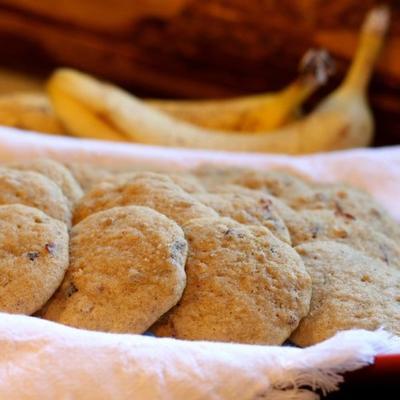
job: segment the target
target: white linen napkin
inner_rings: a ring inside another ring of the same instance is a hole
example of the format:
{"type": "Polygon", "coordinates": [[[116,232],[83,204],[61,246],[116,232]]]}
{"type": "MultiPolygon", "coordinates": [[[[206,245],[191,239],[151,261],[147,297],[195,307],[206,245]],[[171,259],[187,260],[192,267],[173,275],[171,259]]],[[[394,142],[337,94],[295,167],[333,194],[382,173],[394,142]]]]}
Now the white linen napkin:
{"type": "MultiPolygon", "coordinates": [[[[213,399],[217,400],[304,399],[318,398],[313,390],[331,391],[337,388],[342,379],[341,373],[359,368],[372,362],[376,354],[400,353],[400,340],[381,330],[374,332],[355,330],[343,332],[324,342],[306,349],[290,347],[243,345],[222,343],[182,341],[134,335],[119,335],[79,330],[31,317],[0,313],[0,399],[80,399],[87,400],[118,399],[165,399],[184,400],[213,399]]],[[[50,157],[64,161],[79,161],[110,165],[144,164],[178,168],[186,168],[205,162],[252,166],[256,168],[284,167],[298,171],[317,180],[330,181],[345,181],[366,189],[385,205],[394,216],[400,220],[400,147],[377,149],[362,149],[333,153],[294,157],[258,154],[241,154],[170,149],[130,144],[121,144],[32,134],[8,128],[0,128],[0,161],[5,162],[42,156],[50,157]]]]}
{"type": "Polygon", "coordinates": [[[0,399],[31,400],[77,399],[81,400],[138,399],[186,400],[211,399],[215,400],[304,399],[318,398],[311,390],[321,388],[324,392],[335,390],[342,379],[340,373],[353,370],[372,362],[377,353],[400,352],[400,339],[392,337],[384,331],[372,332],[357,330],[343,332],[324,342],[305,349],[277,346],[266,346],[186,341],[137,335],[108,334],[75,329],[37,318],[0,313],[0,399]],[[306,385],[310,389],[300,388],[306,385]]]}

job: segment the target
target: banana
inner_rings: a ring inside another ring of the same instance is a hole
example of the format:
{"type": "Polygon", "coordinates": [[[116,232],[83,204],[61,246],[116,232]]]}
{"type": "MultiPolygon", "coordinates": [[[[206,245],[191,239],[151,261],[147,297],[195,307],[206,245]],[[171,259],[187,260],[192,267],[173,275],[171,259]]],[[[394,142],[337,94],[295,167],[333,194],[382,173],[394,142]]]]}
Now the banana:
{"type": "Polygon", "coordinates": [[[15,93],[13,94],[0,96],[0,125],[8,126],[28,130],[47,133],[58,134],[66,133],[55,113],[50,102],[44,94],[36,93],[15,93]]]}
{"type": "Polygon", "coordinates": [[[324,50],[309,50],[303,57],[300,63],[298,78],[282,90],[278,92],[253,95],[221,100],[190,100],[186,101],[172,100],[146,100],[148,104],[177,118],[205,128],[238,132],[254,133],[276,129],[298,118],[301,104],[319,87],[327,82],[328,76],[333,73],[333,63],[328,53],[324,50]]]}
{"type": "Polygon", "coordinates": [[[233,135],[229,132],[225,132],[202,128],[174,118],[167,114],[154,109],[137,98],[116,87],[99,81],[82,73],[66,69],[57,70],[48,83],[49,90],[68,96],[95,115],[106,116],[107,123],[134,141],[141,143],[170,146],[219,150],[297,154],[365,146],[369,144],[373,133],[373,122],[366,98],[366,90],[374,64],[378,56],[389,21],[390,14],[388,8],[380,7],[372,10],[368,15],[361,31],[360,44],[355,57],[346,77],[338,89],[329,96],[309,115],[287,126],[273,131],[251,135],[244,133],[233,135]]]}
{"type": "Polygon", "coordinates": [[[69,96],[60,92],[52,85],[48,85],[47,91],[52,103],[54,109],[60,119],[63,123],[68,133],[71,135],[96,139],[119,141],[129,140],[125,136],[112,126],[112,124],[106,122],[105,118],[99,113],[94,113],[71,96],[69,96]]]}

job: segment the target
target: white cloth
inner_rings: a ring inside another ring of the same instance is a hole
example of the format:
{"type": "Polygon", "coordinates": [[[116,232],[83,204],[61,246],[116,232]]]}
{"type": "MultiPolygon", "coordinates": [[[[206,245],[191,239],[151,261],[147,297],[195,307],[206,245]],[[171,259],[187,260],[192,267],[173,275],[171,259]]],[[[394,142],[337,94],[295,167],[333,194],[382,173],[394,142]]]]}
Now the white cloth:
{"type": "Polygon", "coordinates": [[[106,334],[75,329],[32,317],[0,314],[0,399],[33,400],[75,399],[84,400],[130,400],[134,399],[191,400],[204,399],[227,400],[284,399],[304,399],[315,398],[309,390],[298,390],[299,386],[306,385],[326,391],[335,389],[341,380],[340,373],[358,368],[372,362],[375,354],[400,351],[400,340],[391,337],[383,331],[371,332],[361,330],[343,332],[324,342],[306,349],[290,347],[245,345],[207,342],[193,342],[133,335],[106,334]]]}
{"type": "MultiPolygon", "coordinates": [[[[288,347],[260,346],[205,342],[192,342],[133,335],[116,335],[73,329],[36,318],[0,313],[0,399],[36,400],[65,399],[93,400],[112,399],[124,400],[139,399],[187,400],[210,399],[220,400],[293,399],[311,399],[317,397],[312,391],[300,388],[304,385],[325,391],[335,390],[342,379],[340,374],[370,364],[377,354],[400,353],[400,339],[392,337],[384,331],[369,332],[360,330],[342,332],[331,339],[307,349],[288,347]]],[[[355,184],[368,190],[387,206],[394,216],[400,219],[400,147],[384,149],[364,149],[299,157],[253,154],[239,154],[169,149],[128,144],[115,144],[31,134],[0,127],[0,162],[44,156],[67,161],[87,161],[102,164],[137,164],[148,163],[159,166],[182,168],[206,162],[253,166],[257,168],[288,167],[316,179],[328,181],[340,180],[355,184]]]]}

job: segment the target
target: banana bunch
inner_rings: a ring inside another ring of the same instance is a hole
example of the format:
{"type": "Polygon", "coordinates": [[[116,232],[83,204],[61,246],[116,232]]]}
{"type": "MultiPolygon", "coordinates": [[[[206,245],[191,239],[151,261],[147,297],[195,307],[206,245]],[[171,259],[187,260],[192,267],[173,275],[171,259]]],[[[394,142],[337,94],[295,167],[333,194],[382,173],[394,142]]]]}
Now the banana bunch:
{"type": "MultiPolygon", "coordinates": [[[[206,128],[229,131],[233,133],[238,133],[246,127],[250,129],[246,133],[254,133],[261,131],[273,130],[298,117],[301,104],[319,87],[326,82],[333,69],[333,63],[326,51],[309,50],[304,56],[300,63],[300,73],[296,80],[280,91],[275,93],[264,93],[259,95],[247,96],[226,100],[180,101],[147,100],[146,104],[162,113],[166,113],[178,121],[183,121],[206,128]]],[[[47,85],[47,90],[59,117],[72,135],[109,140],[134,140],[115,125],[109,117],[107,109],[103,113],[96,111],[62,89],[63,76],[67,75],[84,76],[80,73],[70,70],[58,70],[47,85]]],[[[82,83],[76,82],[77,87],[82,83]]],[[[135,99],[145,105],[141,100],[135,99]]]]}
{"type": "Polygon", "coordinates": [[[385,7],[377,7],[368,13],[360,33],[360,42],[352,63],[341,85],[306,116],[301,116],[300,106],[326,79],[331,69],[331,62],[325,53],[317,52],[307,54],[302,61],[299,77],[280,92],[243,97],[228,100],[180,101],[142,100],[115,86],[98,80],[93,77],[71,69],[58,69],[47,82],[47,93],[51,102],[53,117],[61,121],[59,132],[65,131],[76,136],[168,146],[218,150],[296,154],[335,150],[368,145],[372,139],[374,127],[372,115],[368,105],[366,93],[372,71],[384,41],[390,18],[389,10],[385,7]]]}

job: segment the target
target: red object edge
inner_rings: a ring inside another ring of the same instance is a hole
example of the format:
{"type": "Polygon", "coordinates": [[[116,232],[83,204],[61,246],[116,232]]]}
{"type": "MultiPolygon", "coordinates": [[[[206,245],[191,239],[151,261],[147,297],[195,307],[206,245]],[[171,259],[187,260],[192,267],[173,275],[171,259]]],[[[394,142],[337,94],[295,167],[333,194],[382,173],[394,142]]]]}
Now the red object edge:
{"type": "Polygon", "coordinates": [[[345,383],[357,383],[364,382],[368,379],[368,382],[385,383],[392,383],[396,382],[399,383],[400,373],[400,354],[390,354],[386,355],[377,355],[374,360],[374,363],[368,366],[358,370],[345,374],[345,383]]]}

